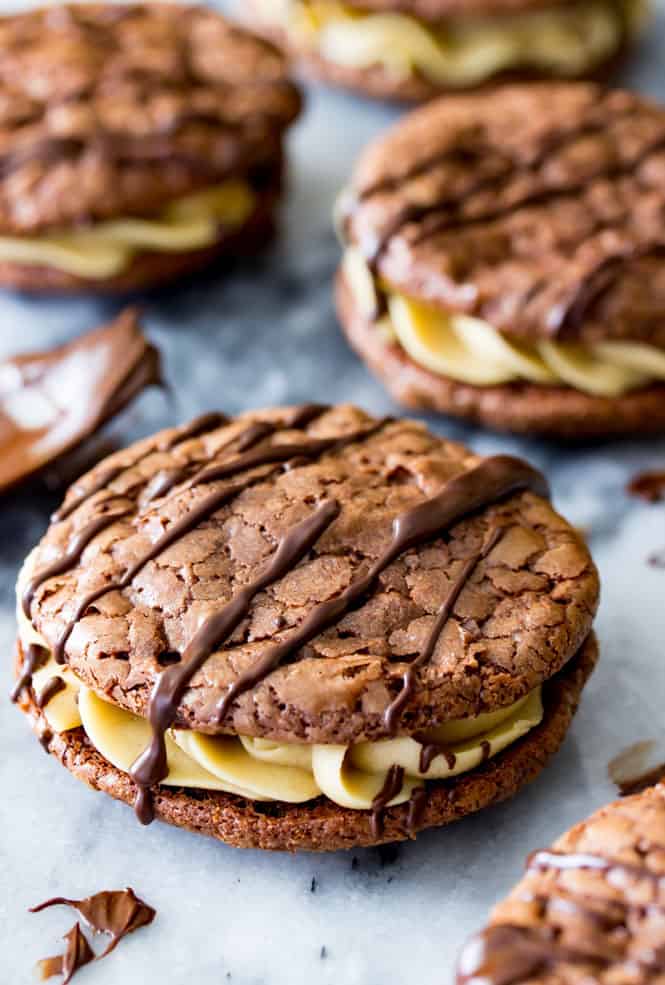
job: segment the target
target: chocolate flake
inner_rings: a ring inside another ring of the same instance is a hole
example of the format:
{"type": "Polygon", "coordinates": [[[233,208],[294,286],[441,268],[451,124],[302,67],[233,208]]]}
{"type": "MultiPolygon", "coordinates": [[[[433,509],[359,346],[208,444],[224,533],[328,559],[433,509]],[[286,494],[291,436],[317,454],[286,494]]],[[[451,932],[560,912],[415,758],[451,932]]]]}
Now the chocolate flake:
{"type": "Polygon", "coordinates": [[[81,444],[147,387],[161,382],[159,353],[147,341],[139,329],[137,311],[128,308],[112,322],[52,350],[15,356],[0,364],[0,434],[0,493],[39,472],[81,444]],[[42,422],[34,425],[29,408],[36,401],[49,411],[42,422]]]}
{"type": "Polygon", "coordinates": [[[627,485],[627,492],[632,495],[643,499],[650,503],[654,503],[662,501],[665,497],[665,470],[647,471],[634,476],[627,485]]]}
{"type": "Polygon", "coordinates": [[[45,981],[56,975],[63,975],[61,985],[67,985],[79,969],[95,960],[95,955],[82,931],[78,921],[68,933],[64,935],[66,946],[64,954],[42,959],[37,962],[37,969],[41,980],[45,981]]]}
{"type": "Polygon", "coordinates": [[[54,897],[30,909],[30,913],[38,913],[53,906],[63,905],[75,909],[92,932],[109,935],[110,941],[105,950],[99,955],[100,959],[110,954],[124,937],[142,927],[152,923],[156,915],[156,911],[137,896],[130,887],[122,891],[103,891],[87,898],[79,900],[62,897],[54,897]]]}

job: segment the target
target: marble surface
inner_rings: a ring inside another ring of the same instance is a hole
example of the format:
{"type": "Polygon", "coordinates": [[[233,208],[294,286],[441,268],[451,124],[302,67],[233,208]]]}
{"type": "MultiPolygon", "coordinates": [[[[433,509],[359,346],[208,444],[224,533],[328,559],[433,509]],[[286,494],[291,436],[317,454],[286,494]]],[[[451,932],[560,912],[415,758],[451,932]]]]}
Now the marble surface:
{"type": "MultiPolygon", "coordinates": [[[[665,571],[646,565],[647,554],[665,545],[665,509],[627,498],[624,484],[638,469],[665,465],[665,440],[570,448],[520,441],[437,420],[434,428],[468,441],[480,452],[519,451],[545,469],[552,480],[556,505],[587,532],[603,578],[603,600],[598,622],[603,658],[565,745],[551,767],[526,791],[511,802],[392,851],[293,857],[235,850],[158,824],[142,830],[128,809],[86,789],[39,749],[21,715],[5,700],[0,706],[0,975],[12,985],[33,981],[34,959],[57,950],[57,938],[72,925],[70,914],[58,911],[28,916],[27,907],[53,894],[83,895],[105,888],[131,885],[160,911],[155,924],[126,941],[112,958],[79,974],[81,985],[127,984],[268,985],[438,985],[450,981],[454,957],[464,937],[482,922],[490,906],[517,880],[526,851],[546,844],[559,832],[613,796],[606,772],[608,759],[633,740],[663,736],[665,606],[665,571]]],[[[361,145],[391,119],[393,112],[333,93],[311,90],[307,113],[291,138],[291,187],[280,238],[263,258],[146,300],[146,326],[163,353],[175,394],[170,402],[157,392],[146,396],[108,430],[108,439],[120,443],[213,406],[232,412],[251,406],[315,399],[355,401],[378,413],[397,410],[346,347],[335,322],[329,287],[338,252],[328,221],[332,201],[361,145]]],[[[0,645],[7,656],[0,680],[2,692],[8,691],[14,634],[13,585],[21,560],[40,535],[60,494],[39,485],[16,493],[0,502],[0,645]]],[[[0,297],[0,355],[67,339],[116,310],[109,302],[30,300],[0,297]]],[[[664,99],[665,7],[624,80],[664,99]]]]}

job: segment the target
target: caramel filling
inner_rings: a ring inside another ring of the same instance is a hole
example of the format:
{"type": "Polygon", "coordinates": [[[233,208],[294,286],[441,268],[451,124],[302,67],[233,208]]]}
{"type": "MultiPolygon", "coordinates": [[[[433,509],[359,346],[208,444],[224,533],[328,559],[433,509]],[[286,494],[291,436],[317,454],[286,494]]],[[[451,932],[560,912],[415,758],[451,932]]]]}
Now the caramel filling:
{"type": "MultiPolygon", "coordinates": [[[[406,802],[425,779],[445,779],[466,773],[511,745],[540,723],[543,715],[540,687],[508,707],[474,717],[447,722],[415,738],[403,737],[346,745],[283,743],[244,736],[212,736],[192,731],[169,729],[166,735],[168,774],[162,782],[169,786],[223,791],[253,800],[301,803],[323,795],[342,807],[367,811],[384,788],[391,768],[399,765],[405,772],[400,792],[385,806],[393,806],[406,802]],[[424,746],[430,753],[429,761],[423,761],[424,746]]],[[[62,733],[81,727],[100,754],[115,767],[127,773],[151,740],[151,729],[148,721],[114,705],[83,684],[68,666],[57,664],[52,657],[33,674],[32,687],[38,696],[55,676],[64,682],[42,710],[51,730],[62,733]]],[[[18,614],[21,642],[25,649],[32,643],[43,647],[45,642],[26,618],[19,603],[18,614]]],[[[19,581],[19,587],[26,584],[29,560],[19,581]]]]}
{"type": "Polygon", "coordinates": [[[236,230],[247,220],[255,206],[255,198],[248,184],[238,180],[230,180],[220,185],[173,201],[157,215],[147,218],[123,217],[99,223],[84,229],[54,231],[35,237],[0,236],[0,260],[28,265],[44,265],[86,279],[106,279],[122,273],[139,252],[187,252],[206,248],[216,242],[222,230],[236,230]]]}
{"type": "MultiPolygon", "coordinates": [[[[484,320],[460,314],[448,313],[400,294],[387,292],[388,314],[377,323],[375,330],[383,332],[388,340],[398,343],[415,363],[436,374],[481,388],[523,381],[540,385],[567,386],[591,395],[613,398],[665,378],[665,351],[640,342],[601,342],[583,345],[543,339],[530,344],[510,339],[484,320]]],[[[345,279],[361,312],[369,317],[378,309],[373,277],[361,255],[355,249],[347,249],[344,259],[345,279]]]]}
{"type": "Polygon", "coordinates": [[[400,81],[418,73],[437,84],[463,87],[474,84],[506,70],[527,67],[542,69],[565,77],[580,74],[613,55],[622,43],[626,30],[635,31],[641,19],[644,5],[640,0],[592,0],[510,15],[451,17],[438,22],[426,23],[403,13],[366,13],[351,5],[323,0],[258,0],[259,12],[263,19],[285,31],[296,47],[317,53],[329,61],[348,68],[365,69],[379,65],[400,81]]]}

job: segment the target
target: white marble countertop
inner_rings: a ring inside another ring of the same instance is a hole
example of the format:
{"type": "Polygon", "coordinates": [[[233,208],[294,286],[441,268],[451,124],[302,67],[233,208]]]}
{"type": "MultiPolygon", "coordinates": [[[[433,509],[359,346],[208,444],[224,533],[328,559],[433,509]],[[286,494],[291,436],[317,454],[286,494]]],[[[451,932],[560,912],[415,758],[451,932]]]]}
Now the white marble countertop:
{"type": "MultiPolygon", "coordinates": [[[[465,439],[481,452],[519,451],[547,470],[560,511],[586,529],[603,578],[603,600],[597,624],[603,656],[564,747],[550,768],[516,800],[445,829],[429,832],[394,851],[293,857],[236,850],[159,824],[141,829],[129,809],[87,789],[41,751],[20,714],[5,700],[0,705],[0,978],[9,985],[34,981],[34,960],[58,950],[58,939],[72,924],[71,914],[56,910],[30,917],[26,908],[56,893],[74,896],[129,885],[160,911],[156,923],[125,941],[112,958],[79,973],[80,985],[186,985],[334,985],[440,985],[450,981],[454,958],[463,939],[484,921],[489,907],[517,880],[526,851],[540,846],[614,795],[606,774],[608,760],[630,742],[664,735],[662,712],[665,696],[665,571],[647,566],[646,555],[665,544],[665,509],[627,498],[625,482],[641,468],[665,466],[665,439],[569,449],[496,436],[439,420],[436,429],[465,439]]],[[[148,395],[110,429],[120,442],[214,406],[227,410],[306,399],[353,400],[378,413],[396,409],[347,348],[336,326],[329,289],[338,251],[328,223],[332,202],[362,144],[395,114],[341,94],[311,90],[307,113],[291,138],[291,186],[281,237],[262,259],[147,300],[145,325],[165,354],[167,372],[175,387],[175,407],[158,394],[148,395]]],[[[6,656],[0,684],[8,692],[15,628],[12,610],[13,582],[22,559],[44,529],[57,495],[32,487],[0,502],[0,643],[6,656]]],[[[115,310],[109,302],[32,300],[0,297],[0,355],[70,337],[115,310]]],[[[623,80],[665,99],[665,8],[623,80]]]]}

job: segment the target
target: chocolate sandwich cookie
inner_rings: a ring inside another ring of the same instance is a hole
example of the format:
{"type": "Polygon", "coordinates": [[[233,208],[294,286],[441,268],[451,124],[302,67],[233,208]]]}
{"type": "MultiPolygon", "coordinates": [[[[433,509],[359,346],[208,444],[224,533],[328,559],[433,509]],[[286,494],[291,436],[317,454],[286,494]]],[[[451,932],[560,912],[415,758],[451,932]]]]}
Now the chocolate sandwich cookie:
{"type": "Polygon", "coordinates": [[[639,30],[646,6],[643,0],[439,0],[358,0],[351,2],[320,0],[250,0],[251,20],[293,54],[308,73],[377,98],[418,102],[445,92],[474,88],[493,79],[510,76],[522,79],[587,78],[603,76],[639,30]]]}
{"type": "Polygon", "coordinates": [[[258,248],[269,233],[282,179],[284,131],[299,113],[300,96],[288,79],[285,60],[276,48],[203,8],[153,3],[132,5],[84,4],[52,7],[0,19],[0,285],[31,291],[127,292],[146,288],[201,268],[222,254],[258,248]]]}
{"type": "Polygon", "coordinates": [[[411,422],[372,418],[353,407],[307,406],[250,413],[230,421],[213,414],[144,441],[102,463],[74,486],[20,575],[18,591],[19,640],[15,696],[46,747],[87,784],[135,805],[140,821],[160,818],[240,846],[325,850],[402,839],[510,796],[539,772],[562,740],[598,654],[591,627],[598,599],[598,577],[587,549],[573,529],[551,509],[544,477],[518,458],[481,458],[411,422]]]}
{"type": "Polygon", "coordinates": [[[444,412],[500,429],[562,437],[581,438],[665,430],[665,239],[661,222],[665,201],[665,110],[628,92],[604,90],[590,83],[544,83],[501,87],[489,94],[446,97],[411,114],[365,152],[339,205],[339,224],[346,249],[337,286],[338,310],[350,342],[399,401],[411,407],[444,412]]]}
{"type": "Polygon", "coordinates": [[[0,362],[0,494],[55,463],[87,440],[147,387],[161,383],[160,354],[147,340],[140,329],[136,311],[128,308],[113,321],[56,348],[19,355],[0,362]]]}
{"type": "Polygon", "coordinates": [[[536,851],[528,858],[526,874],[507,899],[496,907],[488,927],[466,945],[458,963],[457,984],[512,985],[525,982],[610,983],[616,985],[661,982],[665,973],[665,785],[659,784],[638,795],[607,806],[568,831],[547,850],[536,851]]]}

